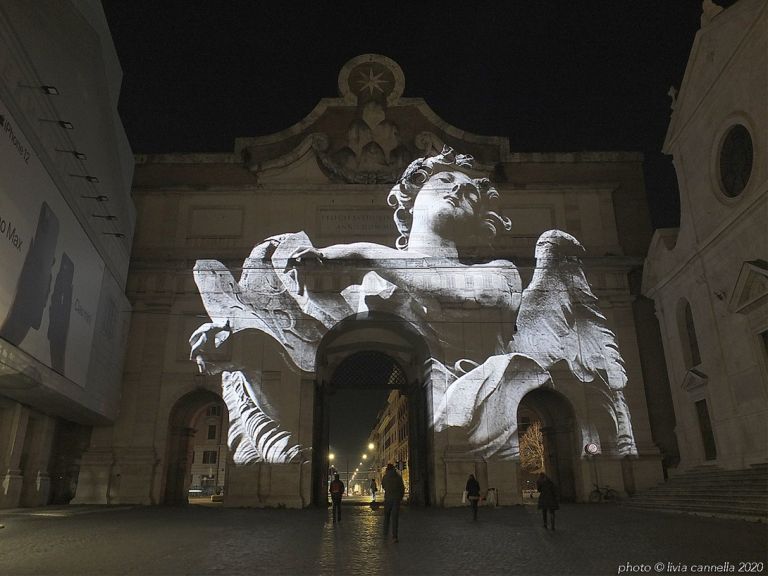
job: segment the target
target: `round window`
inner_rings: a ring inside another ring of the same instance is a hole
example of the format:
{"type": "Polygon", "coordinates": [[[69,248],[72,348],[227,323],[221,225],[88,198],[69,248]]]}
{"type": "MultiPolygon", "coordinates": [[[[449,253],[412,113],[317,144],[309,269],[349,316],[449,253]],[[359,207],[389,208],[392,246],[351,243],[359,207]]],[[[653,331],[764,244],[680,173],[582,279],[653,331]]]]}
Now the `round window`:
{"type": "Polygon", "coordinates": [[[730,197],[736,197],[745,189],[751,173],[753,161],[753,146],[751,137],[748,130],[743,125],[736,125],[728,130],[722,144],[719,157],[720,179],[723,192],[730,197]]]}

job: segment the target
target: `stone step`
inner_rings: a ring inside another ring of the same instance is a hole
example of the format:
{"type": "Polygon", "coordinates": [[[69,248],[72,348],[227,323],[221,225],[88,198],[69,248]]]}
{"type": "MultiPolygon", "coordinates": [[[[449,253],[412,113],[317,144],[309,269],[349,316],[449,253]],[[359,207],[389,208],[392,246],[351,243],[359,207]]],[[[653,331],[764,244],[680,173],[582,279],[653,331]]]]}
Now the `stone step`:
{"type": "Polygon", "coordinates": [[[721,496],[732,497],[737,497],[741,495],[747,495],[751,497],[762,498],[768,497],[768,491],[761,489],[754,489],[729,486],[725,487],[713,487],[701,486],[697,487],[689,486],[664,485],[648,489],[644,494],[657,494],[680,495],[689,494],[704,495],[717,498],[721,496]]]}
{"type": "Polygon", "coordinates": [[[729,485],[733,486],[742,485],[764,487],[768,487],[768,482],[761,478],[716,478],[702,477],[700,478],[670,478],[667,483],[673,483],[676,485],[729,485]]]}
{"type": "Polygon", "coordinates": [[[732,513],[747,512],[753,515],[764,516],[768,516],[768,512],[764,507],[744,505],[729,505],[721,503],[681,503],[674,506],[668,506],[657,503],[650,502],[646,503],[640,502],[631,502],[624,505],[629,507],[653,509],[687,510],[692,509],[702,510],[715,509],[722,511],[728,511],[732,513]]]}
{"type": "Polygon", "coordinates": [[[730,500],[732,499],[723,499],[715,500],[692,497],[684,497],[672,499],[666,498],[640,497],[634,497],[624,502],[631,503],[641,503],[652,504],[660,506],[673,506],[693,504],[712,505],[745,506],[763,510],[768,514],[768,502],[760,500],[746,499],[730,500]]]}
{"type": "Polygon", "coordinates": [[[756,471],[727,471],[707,473],[708,474],[690,472],[671,476],[670,480],[723,480],[727,481],[738,480],[761,481],[766,481],[766,477],[768,473],[755,470],[756,471]]]}
{"type": "Polygon", "coordinates": [[[635,502],[628,502],[623,505],[629,508],[651,510],[690,512],[723,514],[741,516],[746,516],[758,519],[764,519],[768,518],[768,511],[762,508],[734,506],[728,506],[716,504],[682,504],[674,506],[665,506],[635,502]]]}
{"type": "Polygon", "coordinates": [[[763,505],[748,502],[740,503],[703,501],[699,500],[680,501],[673,503],[663,501],[627,499],[620,503],[624,506],[634,507],[655,508],[685,509],[688,508],[714,508],[736,510],[750,510],[762,515],[768,515],[768,510],[763,505]]]}
{"type": "Polygon", "coordinates": [[[766,474],[729,474],[723,473],[721,474],[711,474],[707,475],[701,474],[672,476],[669,480],[684,481],[723,481],[727,482],[740,481],[744,481],[757,482],[766,481],[766,474]]]}
{"type": "Polygon", "coordinates": [[[759,520],[768,520],[768,464],[758,464],[742,470],[726,470],[714,465],[705,465],[694,468],[679,475],[670,477],[665,483],[649,489],[621,502],[623,506],[640,509],[673,511],[702,514],[727,515],[759,520]]]}
{"type": "Polygon", "coordinates": [[[768,490],[761,487],[755,488],[748,487],[742,488],[736,488],[732,486],[723,487],[717,486],[687,486],[668,485],[651,488],[647,492],[660,493],[664,492],[675,493],[696,493],[717,494],[721,493],[730,494],[737,494],[741,493],[757,495],[763,495],[768,496],[768,490]]]}
{"type": "Polygon", "coordinates": [[[767,508],[768,510],[768,498],[750,495],[718,495],[696,494],[681,493],[675,494],[665,494],[647,493],[634,496],[629,499],[640,500],[647,500],[662,501],[672,503],[680,501],[690,500],[720,502],[753,502],[767,508]]]}
{"type": "Polygon", "coordinates": [[[665,486],[651,489],[643,492],[647,494],[666,495],[672,496],[689,494],[717,498],[721,496],[732,497],[736,497],[743,495],[758,498],[763,498],[768,497],[768,493],[763,490],[737,489],[732,487],[703,488],[699,488],[672,486],[665,486]]]}

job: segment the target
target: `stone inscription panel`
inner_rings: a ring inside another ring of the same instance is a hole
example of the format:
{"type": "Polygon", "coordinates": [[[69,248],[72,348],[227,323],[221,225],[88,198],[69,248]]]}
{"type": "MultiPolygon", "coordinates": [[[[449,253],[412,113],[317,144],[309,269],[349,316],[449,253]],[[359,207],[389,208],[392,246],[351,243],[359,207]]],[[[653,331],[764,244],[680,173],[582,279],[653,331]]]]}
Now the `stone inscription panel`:
{"type": "Polygon", "coordinates": [[[192,206],[189,210],[187,233],[187,238],[241,238],[243,229],[244,211],[242,206],[192,206]]]}
{"type": "Polygon", "coordinates": [[[366,237],[388,235],[394,238],[398,235],[393,219],[393,211],[389,209],[373,209],[362,207],[360,208],[320,208],[317,213],[319,232],[324,236],[366,237]]]}

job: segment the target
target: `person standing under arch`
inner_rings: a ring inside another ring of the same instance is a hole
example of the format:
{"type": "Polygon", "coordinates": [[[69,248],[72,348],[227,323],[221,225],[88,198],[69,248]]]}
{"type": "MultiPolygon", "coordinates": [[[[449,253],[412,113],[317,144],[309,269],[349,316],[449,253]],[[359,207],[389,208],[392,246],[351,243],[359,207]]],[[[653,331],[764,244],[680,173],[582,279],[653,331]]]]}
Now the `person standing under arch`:
{"type": "Polygon", "coordinates": [[[470,474],[465,487],[467,493],[467,497],[471,506],[473,514],[473,520],[477,521],[478,507],[480,496],[480,486],[478,481],[473,474],[470,474]]]}
{"type": "Polygon", "coordinates": [[[384,519],[384,536],[388,536],[390,521],[392,522],[392,536],[395,543],[399,541],[398,535],[399,523],[399,511],[402,498],[404,497],[405,489],[404,483],[402,478],[395,469],[393,464],[389,463],[386,467],[386,471],[381,481],[381,485],[385,492],[384,501],[385,516],[384,519]]]}
{"type": "Polygon", "coordinates": [[[538,507],[542,512],[543,524],[545,531],[548,527],[547,518],[547,512],[549,511],[551,522],[551,529],[555,532],[555,511],[559,508],[557,488],[553,481],[543,472],[541,472],[536,482],[537,489],[539,492],[538,507]]]}

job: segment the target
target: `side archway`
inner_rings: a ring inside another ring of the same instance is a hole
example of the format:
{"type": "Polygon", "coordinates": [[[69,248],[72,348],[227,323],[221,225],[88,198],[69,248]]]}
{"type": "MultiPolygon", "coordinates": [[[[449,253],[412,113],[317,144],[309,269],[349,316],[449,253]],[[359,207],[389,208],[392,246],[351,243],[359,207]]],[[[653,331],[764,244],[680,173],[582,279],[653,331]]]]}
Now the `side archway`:
{"type": "MultiPolygon", "coordinates": [[[[538,388],[526,394],[521,401],[518,408],[518,420],[522,428],[537,422],[540,427],[543,445],[543,470],[558,486],[561,499],[565,501],[575,501],[577,497],[577,475],[580,468],[578,461],[581,455],[580,444],[581,435],[578,428],[574,410],[569,400],[559,392],[545,388],[538,388]]],[[[527,486],[524,481],[523,488],[527,486]]]]}
{"type": "MultiPolygon", "coordinates": [[[[174,404],[169,416],[163,498],[163,503],[173,505],[189,504],[189,490],[192,479],[192,467],[194,459],[195,437],[195,424],[207,408],[215,406],[221,415],[223,425],[217,433],[221,438],[225,437],[225,430],[227,422],[226,411],[222,398],[209,390],[199,388],[183,396],[174,404]]],[[[217,456],[212,465],[219,466],[220,451],[217,451],[217,456]]]]}

